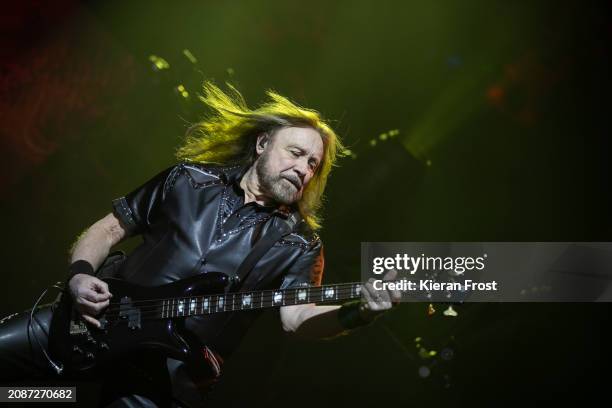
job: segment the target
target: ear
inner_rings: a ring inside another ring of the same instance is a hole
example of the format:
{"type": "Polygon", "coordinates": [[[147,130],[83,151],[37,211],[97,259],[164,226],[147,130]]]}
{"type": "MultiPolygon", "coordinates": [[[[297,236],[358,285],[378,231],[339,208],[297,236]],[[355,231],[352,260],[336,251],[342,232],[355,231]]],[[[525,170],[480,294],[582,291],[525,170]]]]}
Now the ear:
{"type": "Polygon", "coordinates": [[[268,133],[263,133],[258,136],[257,137],[256,147],[256,151],[258,155],[261,155],[267,146],[270,141],[270,137],[269,137],[268,133]]]}

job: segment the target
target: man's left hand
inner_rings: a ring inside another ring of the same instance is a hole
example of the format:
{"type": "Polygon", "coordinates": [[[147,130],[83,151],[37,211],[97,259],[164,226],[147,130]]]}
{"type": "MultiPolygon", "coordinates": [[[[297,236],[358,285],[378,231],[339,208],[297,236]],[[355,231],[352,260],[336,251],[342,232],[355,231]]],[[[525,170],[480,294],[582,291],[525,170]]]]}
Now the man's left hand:
{"type": "MultiPolygon", "coordinates": [[[[363,301],[360,308],[360,312],[363,318],[367,320],[371,320],[381,313],[386,311],[399,304],[401,297],[401,292],[398,290],[376,290],[373,285],[374,279],[370,278],[362,287],[362,297],[363,301]]],[[[397,271],[394,268],[384,275],[383,281],[391,281],[395,279],[397,275],[397,271]]]]}

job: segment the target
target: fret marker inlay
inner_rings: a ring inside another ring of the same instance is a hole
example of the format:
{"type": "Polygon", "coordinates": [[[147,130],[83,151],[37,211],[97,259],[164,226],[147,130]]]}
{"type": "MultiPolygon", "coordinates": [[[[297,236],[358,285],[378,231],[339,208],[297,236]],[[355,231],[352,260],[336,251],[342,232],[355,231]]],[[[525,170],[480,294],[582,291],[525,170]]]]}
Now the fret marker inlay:
{"type": "Polygon", "coordinates": [[[303,289],[298,291],[298,296],[297,296],[299,301],[305,301],[307,297],[307,291],[303,289]]]}
{"type": "Polygon", "coordinates": [[[246,295],[243,295],[242,300],[242,306],[245,307],[250,307],[251,305],[252,299],[252,295],[250,294],[246,295]]]}

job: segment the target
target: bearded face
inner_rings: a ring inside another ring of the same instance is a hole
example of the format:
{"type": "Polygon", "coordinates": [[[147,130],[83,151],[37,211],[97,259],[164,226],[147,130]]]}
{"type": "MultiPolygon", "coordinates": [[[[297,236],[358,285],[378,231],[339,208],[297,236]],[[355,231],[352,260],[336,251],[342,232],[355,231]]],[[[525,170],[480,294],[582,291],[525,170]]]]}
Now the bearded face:
{"type": "Polygon", "coordinates": [[[322,159],[324,146],[320,134],[312,128],[289,127],[278,130],[261,150],[255,165],[255,169],[261,191],[277,203],[287,205],[295,203],[301,199],[305,188],[314,175],[322,159]]]}
{"type": "Polygon", "coordinates": [[[258,177],[262,191],[266,192],[268,196],[278,203],[288,205],[298,202],[302,195],[302,188],[298,189],[295,184],[279,174],[274,174],[270,161],[270,155],[268,151],[265,151],[260,157],[256,164],[256,173],[258,177]]]}

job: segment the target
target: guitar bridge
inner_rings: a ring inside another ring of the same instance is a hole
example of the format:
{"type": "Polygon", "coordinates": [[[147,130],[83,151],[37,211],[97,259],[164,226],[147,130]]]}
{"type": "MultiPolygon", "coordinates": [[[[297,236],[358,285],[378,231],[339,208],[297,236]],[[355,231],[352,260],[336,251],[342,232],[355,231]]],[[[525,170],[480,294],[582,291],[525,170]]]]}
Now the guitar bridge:
{"type": "Polygon", "coordinates": [[[69,334],[72,335],[77,335],[90,333],[85,323],[81,320],[77,320],[71,319],[69,329],[69,334]]]}

